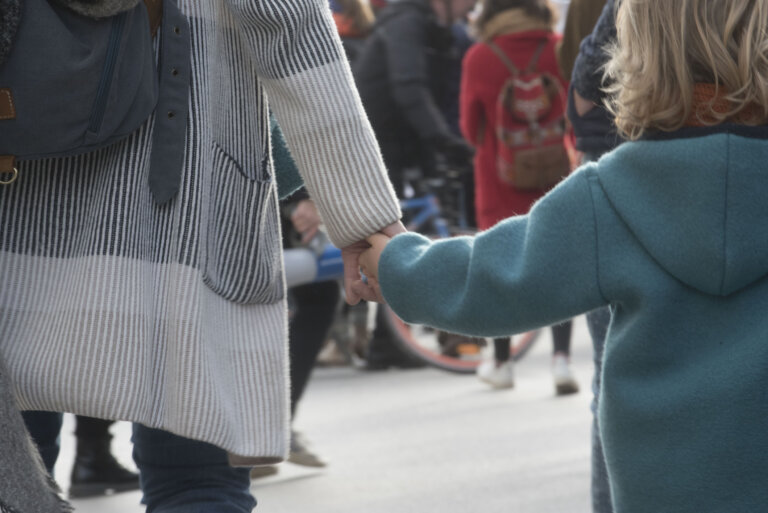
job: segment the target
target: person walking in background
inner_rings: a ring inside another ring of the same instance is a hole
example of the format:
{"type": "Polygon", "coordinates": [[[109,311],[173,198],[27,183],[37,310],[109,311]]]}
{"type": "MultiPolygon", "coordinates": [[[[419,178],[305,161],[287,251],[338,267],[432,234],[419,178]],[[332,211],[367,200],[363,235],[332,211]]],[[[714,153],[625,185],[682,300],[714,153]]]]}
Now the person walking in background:
{"type": "MultiPolygon", "coordinates": [[[[607,49],[616,43],[615,7],[614,0],[608,0],[604,5],[596,25],[584,37],[573,68],[568,114],[576,139],[576,148],[583,153],[583,163],[595,162],[604,154],[612,150],[622,142],[613,121],[613,117],[604,105],[607,95],[604,89],[603,70],[610,56],[607,49]]],[[[594,372],[592,385],[593,399],[591,406],[593,414],[591,461],[591,488],[593,513],[613,513],[609,477],[606,467],[598,415],[604,347],[611,316],[608,308],[601,308],[586,314],[586,318],[593,345],[594,372]]],[[[569,65],[561,53],[560,66],[569,65]]]]}
{"type": "MultiPolygon", "coordinates": [[[[473,24],[480,41],[469,50],[464,61],[461,92],[461,126],[464,136],[477,150],[475,157],[476,217],[479,230],[488,229],[503,219],[528,212],[532,205],[553,186],[554,182],[545,188],[523,188],[505,179],[499,171],[499,142],[495,134],[499,123],[497,108],[503,90],[515,71],[510,69],[510,65],[523,73],[534,72],[547,75],[557,81],[562,92],[568,88],[568,82],[559,73],[555,50],[561,38],[553,31],[558,16],[549,0],[484,0],[473,24]]],[[[578,385],[570,366],[571,321],[567,320],[551,327],[554,347],[552,367],[556,393],[560,395],[578,392],[578,385]]],[[[478,377],[496,388],[511,388],[514,383],[509,337],[500,337],[494,340],[494,358],[478,366],[478,377]]],[[[565,94],[551,106],[552,114],[564,128],[565,94]]],[[[559,137],[565,138],[564,130],[559,137]]]]}
{"type": "Polygon", "coordinates": [[[379,12],[374,28],[352,69],[364,105],[378,140],[393,183],[398,194],[403,195],[403,170],[414,167],[427,173],[435,171],[434,157],[436,153],[444,154],[449,162],[466,162],[473,153],[465,141],[452,131],[441,110],[438,98],[442,98],[451,71],[444,56],[452,50],[452,25],[455,20],[464,16],[474,6],[475,0],[403,0],[390,3],[379,12]]]}
{"type": "MultiPolygon", "coordinates": [[[[329,332],[340,297],[338,281],[332,280],[290,287],[288,291],[289,317],[288,343],[291,384],[290,393],[291,423],[295,421],[298,406],[308,383],[317,359],[329,332]]],[[[299,190],[281,203],[282,234],[285,248],[309,245],[315,237],[326,238],[319,230],[321,222],[317,209],[305,190],[299,190]]],[[[292,429],[289,453],[287,461],[303,466],[321,468],[326,466],[325,462],[310,450],[309,446],[302,434],[292,429]]],[[[269,476],[278,472],[278,466],[260,466],[251,469],[251,479],[269,476]]],[[[275,166],[286,165],[276,159],[275,166]]]]}
{"type": "MultiPolygon", "coordinates": [[[[402,0],[389,3],[378,12],[375,26],[354,64],[353,71],[363,104],[379,143],[392,182],[399,197],[405,196],[405,170],[416,169],[426,175],[435,174],[438,155],[446,160],[449,166],[462,169],[471,157],[472,150],[459,135],[453,132],[443,113],[440,102],[450,81],[451,68],[449,55],[452,51],[452,26],[455,20],[464,17],[474,5],[475,0],[402,0]]],[[[385,313],[381,309],[377,312],[376,323],[368,348],[366,368],[370,370],[382,370],[394,366],[404,368],[423,367],[423,363],[408,355],[397,347],[386,327],[385,313]]]]}
{"type": "Polygon", "coordinates": [[[479,235],[433,242],[416,234],[369,238],[374,247],[360,258],[364,273],[403,320],[489,336],[542,325],[610,304],[612,317],[603,362],[599,417],[615,510],[622,513],[760,511],[768,504],[768,438],[768,365],[768,320],[762,313],[768,303],[768,211],[765,207],[768,179],[764,164],[768,154],[768,67],[762,49],[768,47],[768,10],[763,2],[735,0],[729,2],[648,0],[622,0],[616,15],[617,39],[606,68],[611,81],[609,106],[619,131],[628,141],[595,163],[588,163],[539,201],[528,215],[512,218],[479,235]]]}
{"type": "Polygon", "coordinates": [[[330,0],[330,4],[334,20],[348,59],[351,65],[355,61],[364,43],[365,39],[370,32],[375,21],[373,11],[370,5],[362,0],[330,0]]]}
{"type": "MultiPolygon", "coordinates": [[[[289,367],[291,381],[290,396],[291,426],[295,418],[299,402],[304,393],[319,353],[331,327],[340,295],[338,282],[334,280],[295,286],[288,289],[289,321],[288,331],[289,367]]],[[[281,200],[281,230],[284,248],[304,247],[327,237],[320,232],[321,220],[318,210],[304,188],[298,188],[301,184],[301,176],[287,146],[283,134],[273,116],[271,122],[271,145],[279,196],[281,200]]],[[[311,451],[301,435],[291,428],[291,435],[288,461],[308,467],[323,467],[327,464],[311,451]]],[[[255,466],[250,473],[251,480],[277,474],[277,465],[255,466]]]]}
{"type": "MultiPolygon", "coordinates": [[[[280,462],[288,452],[286,304],[268,116],[270,107],[278,118],[306,186],[317,205],[332,242],[343,250],[347,301],[375,298],[360,278],[358,260],[366,236],[381,230],[393,234],[402,230],[399,207],[361,104],[326,0],[178,0],[182,15],[168,36],[188,39],[192,49],[187,68],[173,68],[172,78],[188,74],[188,121],[181,146],[178,191],[162,205],[155,202],[149,187],[150,152],[155,121],[184,122],[183,111],[160,111],[135,132],[103,150],[71,157],[17,162],[19,180],[0,189],[0,215],[8,229],[0,230],[0,357],[8,366],[21,409],[50,411],[47,422],[58,423],[55,411],[134,421],[134,454],[148,511],[251,511],[255,502],[249,491],[249,466],[280,462]]],[[[58,443],[54,436],[41,449],[58,443]]]]}
{"type": "MultiPolygon", "coordinates": [[[[114,421],[76,415],[74,433],[76,441],[75,460],[71,470],[68,494],[70,498],[84,498],[129,491],[139,489],[139,476],[121,465],[112,454],[111,447],[112,434],[108,431],[114,421]]],[[[60,413],[33,411],[26,411],[21,413],[33,440],[41,449],[41,456],[47,468],[52,469],[57,461],[59,452],[58,444],[48,443],[52,439],[57,439],[60,435],[62,417],[60,413]],[[49,418],[55,418],[55,422],[49,422],[49,418]]]]}
{"type": "Polygon", "coordinates": [[[591,33],[606,4],[606,0],[571,0],[565,20],[563,35],[557,47],[557,54],[561,75],[566,78],[571,77],[575,61],[577,57],[582,40],[591,33]]]}

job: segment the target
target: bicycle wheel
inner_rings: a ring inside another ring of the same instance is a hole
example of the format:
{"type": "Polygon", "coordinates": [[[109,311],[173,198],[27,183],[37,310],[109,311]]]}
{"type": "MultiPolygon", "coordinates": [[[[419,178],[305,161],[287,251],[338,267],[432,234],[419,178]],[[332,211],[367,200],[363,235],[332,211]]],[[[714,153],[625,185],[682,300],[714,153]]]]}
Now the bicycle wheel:
{"type": "MultiPolygon", "coordinates": [[[[388,305],[384,305],[378,306],[385,309],[385,317],[393,338],[400,347],[409,354],[434,367],[451,372],[466,374],[474,373],[484,358],[485,348],[492,348],[492,343],[485,339],[454,334],[421,325],[410,325],[401,320],[388,305]]],[[[511,338],[511,356],[514,361],[518,361],[526,355],[541,334],[541,330],[533,330],[511,338]]]]}

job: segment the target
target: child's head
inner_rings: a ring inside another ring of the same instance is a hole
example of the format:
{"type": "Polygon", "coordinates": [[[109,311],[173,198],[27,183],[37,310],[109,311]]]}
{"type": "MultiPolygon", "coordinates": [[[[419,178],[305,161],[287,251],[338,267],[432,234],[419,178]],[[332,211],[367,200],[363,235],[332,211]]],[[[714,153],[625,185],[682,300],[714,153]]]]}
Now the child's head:
{"type": "Polygon", "coordinates": [[[484,32],[485,25],[492,19],[499,14],[510,9],[520,9],[529,17],[540,21],[553,27],[556,25],[558,17],[557,10],[549,0],[482,0],[479,5],[480,9],[478,14],[473,23],[476,32],[480,34],[484,32]]]}
{"type": "Polygon", "coordinates": [[[730,103],[727,112],[714,110],[711,103],[697,106],[694,115],[706,124],[720,123],[749,107],[754,113],[745,124],[762,124],[768,120],[768,2],[764,0],[620,0],[617,15],[618,40],[605,74],[613,83],[608,89],[614,96],[609,107],[616,117],[617,128],[630,139],[639,138],[647,129],[671,131],[680,128],[692,115],[694,83],[714,84],[730,103]]]}

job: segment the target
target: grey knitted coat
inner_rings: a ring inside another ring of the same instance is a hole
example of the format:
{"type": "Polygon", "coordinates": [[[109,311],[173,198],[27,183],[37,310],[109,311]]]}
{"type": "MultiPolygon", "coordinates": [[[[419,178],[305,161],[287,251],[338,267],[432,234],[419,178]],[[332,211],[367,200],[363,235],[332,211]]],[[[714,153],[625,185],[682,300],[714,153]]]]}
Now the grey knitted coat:
{"type": "Polygon", "coordinates": [[[163,208],[154,203],[148,183],[154,116],[127,139],[96,152],[66,158],[19,162],[19,180],[0,192],[0,351],[15,383],[16,398],[21,409],[65,411],[101,418],[129,420],[223,447],[242,463],[265,463],[283,460],[288,448],[289,426],[285,288],[276,186],[270,144],[269,110],[274,113],[333,242],[342,248],[400,219],[400,210],[358,95],[326,0],[177,0],[189,23],[191,84],[184,160],[179,194],[163,208]]]}

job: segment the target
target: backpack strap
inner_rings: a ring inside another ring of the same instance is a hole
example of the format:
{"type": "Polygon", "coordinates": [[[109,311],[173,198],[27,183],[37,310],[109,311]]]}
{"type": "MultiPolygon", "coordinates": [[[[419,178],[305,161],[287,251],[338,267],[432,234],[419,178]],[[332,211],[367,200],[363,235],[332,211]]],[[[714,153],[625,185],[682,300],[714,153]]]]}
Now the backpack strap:
{"type": "MultiPolygon", "coordinates": [[[[0,155],[0,185],[8,185],[14,182],[18,176],[18,172],[15,166],[15,157],[11,155],[0,155]]],[[[10,89],[5,88],[0,90],[0,120],[12,120],[16,118],[16,113],[12,93],[10,89]]]]}
{"type": "Polygon", "coordinates": [[[544,39],[539,45],[536,50],[527,67],[526,68],[525,73],[530,73],[534,72],[538,64],[539,59],[549,41],[548,39],[544,39]]]}
{"type": "MultiPolygon", "coordinates": [[[[501,48],[492,41],[488,39],[485,43],[499,58],[504,64],[510,72],[513,77],[517,77],[521,74],[519,70],[501,48]]],[[[533,55],[528,65],[525,69],[524,73],[531,73],[535,70],[542,53],[549,41],[549,39],[544,39],[539,45],[533,55]]]]}
{"type": "Polygon", "coordinates": [[[498,47],[493,41],[489,40],[485,42],[488,47],[495,53],[510,72],[513,77],[516,77],[520,75],[520,72],[516,66],[512,62],[499,46],[498,47]]]}

